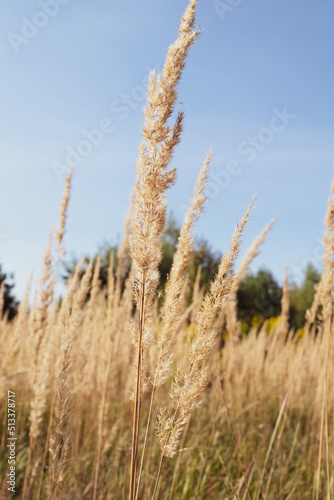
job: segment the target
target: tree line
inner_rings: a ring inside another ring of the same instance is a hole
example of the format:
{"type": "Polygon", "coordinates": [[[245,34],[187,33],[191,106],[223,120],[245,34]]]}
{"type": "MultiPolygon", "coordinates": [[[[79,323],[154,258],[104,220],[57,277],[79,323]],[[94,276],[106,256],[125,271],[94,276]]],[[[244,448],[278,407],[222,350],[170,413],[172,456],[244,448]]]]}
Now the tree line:
{"type": "MultiPolygon", "coordinates": [[[[279,316],[281,308],[282,289],[270,270],[260,269],[255,273],[249,273],[240,285],[237,296],[238,302],[238,314],[244,334],[255,324],[259,326],[267,319],[279,316]]],[[[195,240],[193,253],[189,269],[187,293],[190,304],[199,265],[201,266],[200,287],[205,292],[216,273],[221,256],[218,252],[213,251],[206,239],[200,238],[195,240]]],[[[312,305],[314,294],[314,286],[320,281],[320,272],[310,263],[305,270],[303,282],[299,285],[290,282],[290,326],[297,330],[303,327],[306,310],[312,305]]],[[[164,288],[171,268],[175,251],[177,247],[180,228],[174,219],[170,217],[164,234],[162,248],[162,259],[159,268],[160,275],[159,292],[162,301],[164,288]]],[[[19,303],[14,295],[14,288],[13,275],[4,272],[0,263],[0,285],[3,284],[3,296],[2,315],[7,314],[9,321],[15,317],[19,303]]],[[[98,251],[101,259],[100,282],[102,288],[106,288],[108,277],[108,269],[111,253],[114,252],[114,264],[117,268],[117,245],[104,244],[98,251]]],[[[63,269],[62,278],[66,282],[73,274],[77,260],[63,261],[63,269]]],[[[130,270],[130,257],[128,263],[128,273],[130,270]]],[[[98,257],[96,253],[93,262],[98,257]]],[[[85,263],[89,262],[88,256],[85,263]]]]}

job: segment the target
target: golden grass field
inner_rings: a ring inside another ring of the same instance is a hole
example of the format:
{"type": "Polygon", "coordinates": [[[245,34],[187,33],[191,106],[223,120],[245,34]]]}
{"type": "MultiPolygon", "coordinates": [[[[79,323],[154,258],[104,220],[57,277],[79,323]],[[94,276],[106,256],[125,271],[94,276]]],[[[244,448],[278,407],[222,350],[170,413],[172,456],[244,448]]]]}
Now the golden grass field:
{"type": "Polygon", "coordinates": [[[325,223],[323,264],[324,270],[303,330],[297,333],[289,329],[289,299],[287,274],[285,279],[280,317],[252,330],[241,340],[237,309],[237,289],[275,221],[271,222],[254,242],[237,269],[235,265],[252,208],[253,200],[236,226],[229,249],[222,258],[216,276],[205,294],[196,281],[190,306],[187,300],[187,273],[192,251],[194,226],[206,201],[206,185],[211,153],[205,158],[183,224],[169,279],[159,301],[157,291],[162,238],[166,221],[166,192],[174,183],[176,172],[168,168],[182,133],[183,113],[173,116],[177,88],[189,49],[199,35],[194,26],[197,0],[191,0],[180,23],[179,36],[169,49],[161,75],[150,75],[142,136],[136,167],[137,178],[121,244],[117,255],[110,255],[107,289],[101,289],[99,282],[100,261],[79,262],[62,298],[55,296],[57,270],[66,251],[63,243],[73,170],[67,176],[57,229],[51,231],[38,288],[33,295],[29,282],[17,315],[11,323],[4,315],[0,322],[1,347],[0,383],[1,397],[1,498],[43,499],[162,499],[318,500],[334,498],[334,486],[333,295],[334,199],[330,198],[325,223]],[[10,492],[10,435],[15,437],[15,488],[10,492]],[[129,257],[132,268],[127,276],[129,257]]]}

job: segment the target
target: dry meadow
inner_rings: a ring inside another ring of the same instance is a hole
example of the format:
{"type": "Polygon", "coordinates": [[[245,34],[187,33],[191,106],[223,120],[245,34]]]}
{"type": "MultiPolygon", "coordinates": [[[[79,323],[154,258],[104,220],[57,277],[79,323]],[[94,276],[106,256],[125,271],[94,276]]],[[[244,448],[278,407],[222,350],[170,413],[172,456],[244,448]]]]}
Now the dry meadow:
{"type": "Polygon", "coordinates": [[[178,39],[169,47],[161,74],[150,73],[141,139],[136,166],[136,181],[118,252],[110,255],[107,289],[100,286],[100,260],[80,261],[61,298],[55,294],[56,275],[66,252],[63,242],[72,184],[76,178],[71,169],[66,179],[58,224],[51,232],[45,254],[42,272],[35,293],[29,283],[15,319],[9,322],[4,314],[0,322],[1,350],[0,376],[1,468],[1,498],[43,499],[162,499],[317,500],[334,498],[334,449],[333,278],[334,200],[330,198],[325,219],[323,264],[324,270],[302,330],[295,333],[289,326],[288,274],[284,282],[281,315],[241,337],[238,316],[237,291],[260,247],[269,236],[274,220],[261,232],[237,268],[235,263],[241,249],[243,234],[252,213],[254,200],[245,200],[228,250],[221,259],[217,274],[205,292],[197,278],[191,299],[187,300],[187,275],[194,240],[193,229],[207,201],[206,188],[211,152],[205,158],[183,223],[172,267],[163,294],[157,292],[162,238],[166,222],[166,194],[173,184],[177,172],[169,167],[182,133],[184,113],[174,113],[178,86],[189,50],[200,34],[195,27],[196,0],[191,0],[180,24],[178,39]],[[8,435],[12,427],[15,435],[15,492],[10,491],[8,435]]]}

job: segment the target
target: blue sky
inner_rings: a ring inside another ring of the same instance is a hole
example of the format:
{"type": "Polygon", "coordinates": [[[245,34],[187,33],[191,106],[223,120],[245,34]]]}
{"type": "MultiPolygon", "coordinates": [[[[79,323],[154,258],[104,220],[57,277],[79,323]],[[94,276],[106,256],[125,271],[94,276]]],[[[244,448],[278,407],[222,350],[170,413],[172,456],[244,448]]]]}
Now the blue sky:
{"type": "MultiPolygon", "coordinates": [[[[149,69],[161,69],[167,48],[176,36],[179,19],[188,2],[181,0],[153,0],[120,2],[101,0],[44,0],[3,2],[0,23],[0,53],[2,64],[0,87],[1,118],[0,123],[1,196],[0,215],[0,260],[5,270],[15,272],[16,292],[21,297],[32,268],[38,275],[50,228],[57,220],[63,187],[61,169],[77,154],[65,244],[69,254],[93,253],[104,240],[118,242],[132,185],[144,103],[144,88],[149,69]],[[91,132],[102,127],[103,132],[91,132]]],[[[209,190],[211,200],[196,228],[196,234],[207,238],[215,250],[223,251],[227,248],[233,228],[256,192],[259,197],[244,239],[244,251],[265,225],[277,214],[280,218],[252,269],[267,266],[280,282],[287,263],[294,278],[298,279],[308,259],[319,263],[320,240],[333,171],[334,100],[333,95],[334,4],[329,0],[283,0],[279,1],[200,0],[197,21],[203,33],[191,51],[180,87],[177,109],[185,111],[185,126],[182,143],[177,150],[172,166],[178,166],[178,180],[168,196],[169,208],[179,220],[191,195],[198,171],[210,146],[214,149],[209,190]]]]}

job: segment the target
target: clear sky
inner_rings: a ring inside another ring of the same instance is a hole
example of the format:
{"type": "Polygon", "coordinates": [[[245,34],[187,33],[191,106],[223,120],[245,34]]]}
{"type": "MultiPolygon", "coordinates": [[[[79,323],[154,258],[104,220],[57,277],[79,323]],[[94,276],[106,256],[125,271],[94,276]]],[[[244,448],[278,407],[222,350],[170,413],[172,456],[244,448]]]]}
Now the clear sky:
{"type": "MultiPolygon", "coordinates": [[[[119,241],[134,179],[134,167],[140,135],[144,89],[149,69],[161,69],[167,48],[177,35],[177,26],[187,0],[130,0],[126,2],[101,0],[18,0],[2,3],[0,21],[0,45],[1,67],[0,90],[1,115],[0,124],[1,195],[0,216],[0,261],[6,271],[15,271],[16,294],[21,297],[31,269],[38,273],[51,226],[57,221],[63,186],[63,171],[72,160],[76,163],[65,243],[69,254],[94,253],[100,243],[119,241]]],[[[209,190],[210,202],[196,228],[196,234],[207,238],[215,250],[223,251],[227,248],[233,228],[256,192],[259,196],[244,241],[244,250],[273,216],[280,217],[253,269],[266,265],[281,282],[286,263],[290,266],[292,276],[297,279],[308,260],[319,262],[319,246],[333,171],[334,101],[333,97],[334,2],[330,0],[265,0],[200,0],[197,21],[203,33],[191,51],[180,88],[177,109],[185,111],[185,130],[172,165],[178,167],[178,180],[168,196],[169,208],[181,222],[184,207],[190,198],[199,168],[210,146],[213,152],[209,190]]]]}

